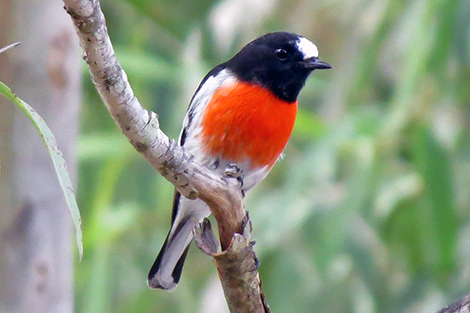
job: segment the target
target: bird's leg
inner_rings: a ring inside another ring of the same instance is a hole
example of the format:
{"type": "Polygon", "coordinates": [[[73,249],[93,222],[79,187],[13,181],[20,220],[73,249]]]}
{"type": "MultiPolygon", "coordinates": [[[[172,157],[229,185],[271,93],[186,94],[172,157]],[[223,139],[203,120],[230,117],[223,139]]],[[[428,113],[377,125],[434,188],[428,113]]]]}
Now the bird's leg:
{"type": "Polygon", "coordinates": [[[243,188],[242,189],[243,185],[244,173],[242,168],[241,168],[233,162],[229,161],[226,166],[225,171],[225,175],[229,177],[236,178],[240,185],[240,187],[244,198],[245,194],[243,188]]]}
{"type": "Polygon", "coordinates": [[[235,178],[242,177],[243,175],[243,169],[239,167],[239,166],[231,161],[229,161],[226,166],[225,171],[225,175],[229,177],[233,177],[235,178]]]}

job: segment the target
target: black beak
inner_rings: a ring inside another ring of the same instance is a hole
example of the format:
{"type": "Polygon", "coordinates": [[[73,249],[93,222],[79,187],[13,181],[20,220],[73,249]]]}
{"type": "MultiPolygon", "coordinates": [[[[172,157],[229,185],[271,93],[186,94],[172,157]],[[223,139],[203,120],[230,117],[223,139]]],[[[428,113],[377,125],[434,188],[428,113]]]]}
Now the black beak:
{"type": "Polygon", "coordinates": [[[311,57],[313,58],[309,58],[303,61],[304,66],[308,69],[310,70],[323,69],[331,69],[332,67],[331,65],[323,61],[319,60],[319,58],[315,57],[311,57]]]}

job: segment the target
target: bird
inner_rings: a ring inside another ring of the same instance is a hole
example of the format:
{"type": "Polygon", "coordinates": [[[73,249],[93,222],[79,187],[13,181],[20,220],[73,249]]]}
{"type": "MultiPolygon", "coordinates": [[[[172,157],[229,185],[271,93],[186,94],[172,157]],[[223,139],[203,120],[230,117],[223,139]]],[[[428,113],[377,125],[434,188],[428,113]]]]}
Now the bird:
{"type": "MultiPolygon", "coordinates": [[[[242,172],[241,190],[244,194],[258,184],[266,177],[282,154],[293,129],[297,111],[297,98],[307,79],[314,70],[330,69],[331,65],[319,59],[317,46],[305,37],[289,32],[272,32],[264,35],[250,42],[229,60],[214,67],[203,79],[192,98],[183,121],[183,126],[178,142],[192,156],[194,161],[223,175],[228,167],[234,166],[242,172]]],[[[201,199],[190,200],[175,190],[170,230],[159,253],[148,274],[148,287],[170,291],[176,287],[180,279],[183,267],[193,236],[193,228],[212,212],[201,199]]]]}

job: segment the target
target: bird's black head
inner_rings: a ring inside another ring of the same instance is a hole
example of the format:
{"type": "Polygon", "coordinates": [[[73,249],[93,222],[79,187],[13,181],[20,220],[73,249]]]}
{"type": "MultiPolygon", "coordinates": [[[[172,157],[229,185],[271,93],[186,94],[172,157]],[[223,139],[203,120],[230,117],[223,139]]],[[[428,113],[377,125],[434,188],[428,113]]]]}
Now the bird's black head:
{"type": "Polygon", "coordinates": [[[224,65],[236,75],[240,80],[261,85],[261,86],[269,89],[278,97],[289,102],[295,102],[298,95],[310,73],[316,69],[328,69],[332,67],[329,64],[318,59],[318,51],[316,46],[306,38],[292,33],[282,32],[270,33],[256,39],[245,46],[241,51],[228,61],[224,65]]]}

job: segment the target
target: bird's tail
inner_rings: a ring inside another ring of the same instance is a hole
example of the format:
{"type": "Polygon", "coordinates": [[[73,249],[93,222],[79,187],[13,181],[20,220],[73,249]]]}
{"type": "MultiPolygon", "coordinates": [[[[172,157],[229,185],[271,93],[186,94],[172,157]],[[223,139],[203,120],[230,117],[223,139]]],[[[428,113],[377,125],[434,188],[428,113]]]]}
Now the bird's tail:
{"type": "Polygon", "coordinates": [[[152,266],[148,275],[148,285],[152,288],[163,289],[169,291],[173,290],[178,284],[182,271],[185,259],[191,242],[193,237],[193,230],[200,220],[211,213],[201,200],[191,200],[181,197],[181,202],[179,193],[176,192],[172,218],[172,226],[162,247],[161,250],[152,266]]]}
{"type": "MultiPolygon", "coordinates": [[[[180,232],[172,236],[171,231],[170,231],[155,261],[150,270],[148,277],[148,285],[153,288],[163,289],[169,291],[173,290],[178,284],[182,271],[184,263],[192,238],[192,233],[187,234],[186,231],[184,234],[180,232]]],[[[187,227],[190,225],[185,225],[183,227],[192,230],[193,227],[187,227]]]]}

